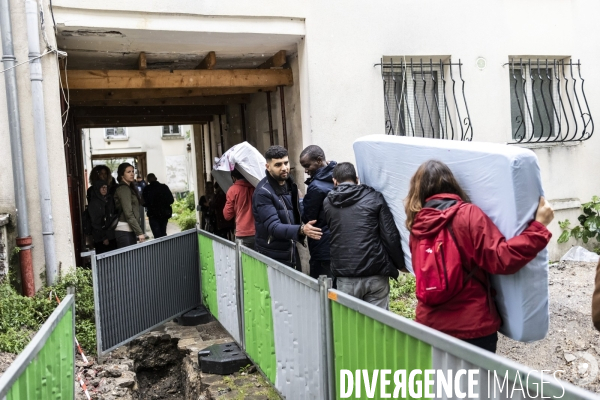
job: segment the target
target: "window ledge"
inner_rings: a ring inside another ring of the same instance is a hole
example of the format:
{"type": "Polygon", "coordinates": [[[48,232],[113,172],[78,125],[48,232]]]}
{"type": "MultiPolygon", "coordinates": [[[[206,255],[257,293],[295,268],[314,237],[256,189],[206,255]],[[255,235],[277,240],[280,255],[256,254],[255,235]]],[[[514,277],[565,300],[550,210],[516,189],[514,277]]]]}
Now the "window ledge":
{"type": "Polygon", "coordinates": [[[181,140],[185,139],[185,137],[181,135],[180,136],[172,135],[163,135],[162,138],[164,140],[181,140]]]}
{"type": "Polygon", "coordinates": [[[105,136],[104,141],[108,142],[115,141],[126,141],[130,138],[126,137],[122,137],[110,138],[106,137],[105,136]]]}
{"type": "Polygon", "coordinates": [[[581,203],[579,199],[575,198],[570,198],[568,199],[559,199],[549,200],[549,202],[552,206],[553,210],[558,211],[556,210],[578,209],[581,207],[581,203]]]}
{"type": "Polygon", "coordinates": [[[551,142],[543,143],[545,142],[537,143],[506,143],[508,144],[530,149],[536,149],[556,147],[573,147],[581,145],[583,141],[573,141],[571,142],[551,142]]]}

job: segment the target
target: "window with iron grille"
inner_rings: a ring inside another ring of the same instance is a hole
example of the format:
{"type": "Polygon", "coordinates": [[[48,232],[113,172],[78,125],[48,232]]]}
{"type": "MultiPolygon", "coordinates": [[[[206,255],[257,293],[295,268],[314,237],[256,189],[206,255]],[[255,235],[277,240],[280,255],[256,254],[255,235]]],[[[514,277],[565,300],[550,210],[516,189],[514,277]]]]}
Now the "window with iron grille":
{"type": "Polygon", "coordinates": [[[165,137],[181,137],[182,135],[181,130],[179,125],[169,125],[167,126],[163,126],[162,129],[162,136],[165,137]]]}
{"type": "Polygon", "coordinates": [[[511,143],[544,143],[581,141],[589,139],[592,135],[594,128],[593,121],[583,89],[583,81],[580,71],[581,64],[562,59],[519,59],[510,59],[509,66],[510,96],[511,106],[511,143]]]}
{"type": "Polygon", "coordinates": [[[392,58],[380,64],[384,88],[384,111],[386,119],[386,134],[457,140],[472,140],[473,131],[464,92],[464,82],[462,78],[461,63],[456,63],[440,61],[435,62],[431,59],[425,63],[422,59],[418,61],[404,59],[397,61],[392,58]]]}
{"type": "Polygon", "coordinates": [[[113,127],[109,128],[105,128],[105,139],[108,140],[127,140],[128,138],[126,128],[122,127],[113,127]]]}

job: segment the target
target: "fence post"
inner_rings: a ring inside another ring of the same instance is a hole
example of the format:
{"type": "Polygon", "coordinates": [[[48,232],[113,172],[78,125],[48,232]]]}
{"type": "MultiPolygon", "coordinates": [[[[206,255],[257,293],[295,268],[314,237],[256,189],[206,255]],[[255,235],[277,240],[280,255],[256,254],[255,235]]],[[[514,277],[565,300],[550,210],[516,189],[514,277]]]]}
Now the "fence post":
{"type": "Polygon", "coordinates": [[[93,249],[89,254],[92,266],[93,283],[93,287],[95,310],[95,317],[97,344],[97,363],[102,365],[103,357],[101,356],[102,352],[102,343],[101,326],[100,313],[99,290],[98,286],[99,284],[96,257],[96,253],[93,249]]]}
{"type": "Polygon", "coordinates": [[[236,289],[237,293],[238,315],[238,320],[241,345],[243,350],[246,350],[245,334],[244,305],[244,288],[243,277],[241,243],[242,242],[236,241],[236,257],[237,285],[236,289]]]}
{"type": "Polygon", "coordinates": [[[324,392],[324,397],[331,400],[335,399],[335,368],[333,356],[333,331],[331,317],[331,309],[328,297],[328,292],[332,285],[331,279],[324,275],[320,275],[318,280],[321,303],[320,310],[321,324],[322,328],[321,335],[321,345],[324,350],[322,357],[324,392]]]}

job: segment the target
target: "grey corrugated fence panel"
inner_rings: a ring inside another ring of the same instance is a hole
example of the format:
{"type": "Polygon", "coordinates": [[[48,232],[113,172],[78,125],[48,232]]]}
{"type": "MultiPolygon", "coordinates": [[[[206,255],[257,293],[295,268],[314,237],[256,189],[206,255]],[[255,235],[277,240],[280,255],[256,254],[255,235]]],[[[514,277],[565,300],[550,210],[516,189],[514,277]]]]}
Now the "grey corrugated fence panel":
{"type": "Polygon", "coordinates": [[[322,341],[324,328],[321,319],[321,303],[319,285],[316,280],[247,248],[243,247],[241,251],[266,264],[270,291],[277,367],[275,388],[288,399],[322,399],[327,398],[327,387],[325,383],[327,370],[324,357],[325,347],[321,345],[322,341]]]}
{"type": "Polygon", "coordinates": [[[126,343],[181,314],[193,309],[201,303],[199,271],[198,242],[196,228],[183,232],[92,257],[98,350],[98,354],[102,355],[126,343]]]}
{"type": "MultiPolygon", "coordinates": [[[[26,380],[21,387],[30,390],[36,388],[43,387],[48,391],[52,390],[51,383],[59,379],[66,380],[70,383],[67,393],[63,391],[59,394],[62,399],[75,399],[74,379],[75,375],[75,350],[74,346],[75,330],[75,295],[67,295],[46,321],[24,349],[0,378],[0,398],[5,400],[17,382],[26,371],[32,362],[40,357],[40,353],[50,345],[48,341],[67,313],[71,310],[70,333],[67,337],[59,338],[57,345],[63,344],[70,346],[72,353],[72,360],[64,360],[64,347],[60,346],[59,353],[62,358],[54,360],[51,366],[43,365],[31,366],[37,369],[37,373],[33,373],[29,376],[23,376],[26,380]],[[69,376],[53,377],[52,372],[61,371],[61,365],[65,362],[72,365],[69,376]],[[39,371],[45,371],[41,375],[39,371]]],[[[46,399],[47,392],[38,394],[46,399]]],[[[56,347],[50,349],[57,351],[56,347]]],[[[53,360],[45,360],[48,362],[53,360]]]]}
{"type": "Polygon", "coordinates": [[[238,314],[237,285],[237,256],[235,244],[227,245],[213,240],[213,247],[215,267],[217,291],[218,313],[218,320],[239,344],[241,342],[240,335],[240,328],[238,314]]]}
{"type": "MultiPolygon", "coordinates": [[[[512,377],[510,384],[512,389],[512,382],[518,375],[523,384],[523,388],[529,387],[530,392],[534,393],[544,379],[544,395],[565,399],[598,399],[598,395],[585,390],[565,381],[557,381],[547,374],[543,376],[540,372],[503,357],[477,347],[411,320],[407,319],[336,290],[331,289],[330,293],[334,294],[338,303],[391,327],[431,345],[434,368],[445,370],[450,369],[454,370],[462,368],[480,369],[480,378],[484,376],[487,383],[487,371],[495,372],[500,377],[512,377]]],[[[491,398],[500,400],[524,398],[497,393],[497,397],[492,396],[488,397],[486,386],[478,398],[485,399],[491,398]]],[[[479,387],[484,387],[481,382],[479,387]]]]}

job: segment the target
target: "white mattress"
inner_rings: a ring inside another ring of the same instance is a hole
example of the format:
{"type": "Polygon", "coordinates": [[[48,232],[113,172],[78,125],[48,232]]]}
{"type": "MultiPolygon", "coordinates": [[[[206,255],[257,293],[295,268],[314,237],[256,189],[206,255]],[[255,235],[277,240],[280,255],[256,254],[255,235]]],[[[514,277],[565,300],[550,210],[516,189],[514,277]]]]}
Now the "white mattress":
{"type": "MultiPolygon", "coordinates": [[[[533,218],[543,191],[537,157],[532,151],[517,146],[383,135],[370,135],[357,140],[354,144],[358,175],[361,182],[373,187],[385,196],[402,236],[402,244],[408,268],[412,270],[403,202],[408,193],[410,179],[418,167],[427,160],[436,159],[447,164],[473,203],[480,207],[492,220],[507,239],[514,237],[524,230],[533,218]]],[[[492,283],[497,292],[496,303],[503,321],[501,333],[515,340],[527,342],[543,339],[547,333],[549,320],[548,305],[548,253],[545,248],[534,260],[514,275],[492,275],[492,283]]]]}

